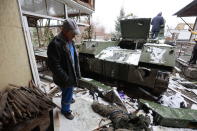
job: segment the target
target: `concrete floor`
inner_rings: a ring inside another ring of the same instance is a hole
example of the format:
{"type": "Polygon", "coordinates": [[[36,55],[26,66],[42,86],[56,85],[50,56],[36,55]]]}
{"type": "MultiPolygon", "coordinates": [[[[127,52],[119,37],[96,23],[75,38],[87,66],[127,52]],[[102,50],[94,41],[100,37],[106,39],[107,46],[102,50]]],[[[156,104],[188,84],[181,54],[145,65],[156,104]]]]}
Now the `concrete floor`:
{"type": "MultiPolygon", "coordinates": [[[[61,113],[59,109],[55,108],[53,112],[54,118],[54,131],[91,131],[99,127],[99,124],[100,122],[103,118],[92,110],[91,105],[93,101],[92,99],[85,96],[80,95],[75,97],[76,102],[75,103],[71,105],[71,110],[73,111],[73,115],[76,117],[72,120],[69,120],[64,117],[61,113]]],[[[53,100],[56,104],[60,106],[61,100],[60,96],[59,98],[54,98],[53,100]]],[[[104,122],[103,121],[101,125],[108,123],[110,123],[110,120],[108,120],[104,122]]]]}

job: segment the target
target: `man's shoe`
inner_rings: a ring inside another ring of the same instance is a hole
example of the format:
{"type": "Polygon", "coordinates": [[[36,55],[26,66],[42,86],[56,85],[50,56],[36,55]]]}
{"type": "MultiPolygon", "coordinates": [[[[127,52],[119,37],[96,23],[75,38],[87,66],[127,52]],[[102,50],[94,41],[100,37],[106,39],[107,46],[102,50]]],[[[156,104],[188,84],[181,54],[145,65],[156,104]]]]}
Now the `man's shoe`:
{"type": "Polygon", "coordinates": [[[70,112],[63,113],[63,114],[67,119],[72,120],[74,119],[74,114],[73,116],[72,111],[68,111],[70,112]]]}
{"type": "Polygon", "coordinates": [[[71,103],[71,104],[75,103],[75,99],[72,98],[71,103]]]}

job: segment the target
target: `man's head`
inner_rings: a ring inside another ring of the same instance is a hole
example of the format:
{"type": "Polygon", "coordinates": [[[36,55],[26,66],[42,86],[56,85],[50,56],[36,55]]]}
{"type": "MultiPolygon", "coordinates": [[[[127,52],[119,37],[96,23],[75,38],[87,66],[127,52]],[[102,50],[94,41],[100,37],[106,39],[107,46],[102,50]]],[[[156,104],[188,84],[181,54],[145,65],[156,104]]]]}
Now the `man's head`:
{"type": "Polygon", "coordinates": [[[65,37],[70,41],[76,36],[74,35],[79,35],[80,33],[80,31],[75,21],[71,19],[69,19],[69,18],[65,20],[63,24],[62,30],[64,37],[65,37]]]}
{"type": "Polygon", "coordinates": [[[162,16],[162,12],[158,13],[157,17],[158,16],[162,16]]]}

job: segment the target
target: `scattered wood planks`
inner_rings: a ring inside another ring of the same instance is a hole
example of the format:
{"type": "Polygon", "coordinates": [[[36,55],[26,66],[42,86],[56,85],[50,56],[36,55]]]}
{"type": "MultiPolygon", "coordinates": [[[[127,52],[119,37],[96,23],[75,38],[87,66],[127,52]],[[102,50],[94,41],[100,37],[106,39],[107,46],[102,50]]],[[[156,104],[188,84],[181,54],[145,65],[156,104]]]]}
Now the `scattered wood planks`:
{"type": "Polygon", "coordinates": [[[18,87],[16,88],[10,88],[4,91],[5,92],[0,92],[0,123],[2,123],[4,128],[5,127],[9,125],[9,126],[13,126],[21,122],[35,118],[51,110],[56,106],[49,97],[45,94],[37,87],[31,82],[29,85],[29,87],[21,87],[10,84],[9,86],[14,87],[18,87]]]}

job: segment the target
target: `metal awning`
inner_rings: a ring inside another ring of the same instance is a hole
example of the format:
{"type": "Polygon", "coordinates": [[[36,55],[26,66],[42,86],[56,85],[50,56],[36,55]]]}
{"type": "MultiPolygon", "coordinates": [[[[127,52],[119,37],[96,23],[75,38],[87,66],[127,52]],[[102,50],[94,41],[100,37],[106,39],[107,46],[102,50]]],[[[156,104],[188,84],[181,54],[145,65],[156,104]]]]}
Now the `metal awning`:
{"type": "Polygon", "coordinates": [[[67,6],[72,8],[76,10],[70,11],[68,9],[68,15],[77,14],[79,13],[83,15],[83,14],[90,15],[94,12],[94,10],[85,6],[80,4],[73,0],[56,0],[58,1],[67,5],[67,6]]]}
{"type": "Polygon", "coordinates": [[[180,10],[173,15],[177,15],[177,17],[186,17],[197,16],[197,0],[193,0],[192,2],[180,10]]]}
{"type": "Polygon", "coordinates": [[[36,0],[38,1],[32,0],[19,0],[21,7],[22,11],[33,13],[41,15],[49,16],[51,17],[64,18],[67,16],[74,16],[91,15],[94,11],[94,9],[93,8],[89,8],[82,4],[80,4],[73,0],[36,0]]]}

